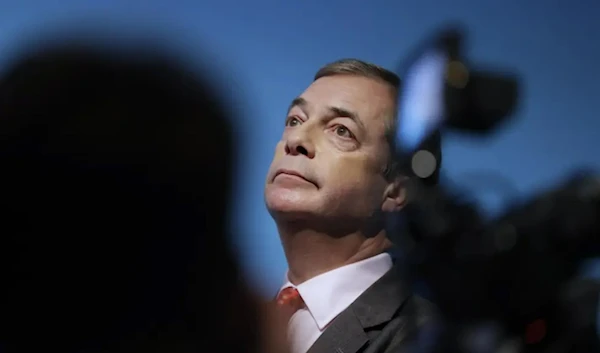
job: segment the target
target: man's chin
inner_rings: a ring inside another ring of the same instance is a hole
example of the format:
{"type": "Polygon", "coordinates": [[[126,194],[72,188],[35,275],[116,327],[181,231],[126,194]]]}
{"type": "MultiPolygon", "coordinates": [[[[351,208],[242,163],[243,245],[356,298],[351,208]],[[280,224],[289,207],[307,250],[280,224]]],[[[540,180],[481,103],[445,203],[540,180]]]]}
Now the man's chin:
{"type": "Polygon", "coordinates": [[[313,214],[312,210],[308,209],[302,205],[297,204],[289,202],[283,202],[278,200],[276,201],[267,202],[267,208],[269,212],[273,217],[277,216],[277,218],[281,217],[285,217],[296,218],[301,215],[306,214],[313,214]]]}
{"type": "Polygon", "coordinates": [[[270,214],[276,219],[287,219],[302,218],[314,213],[316,208],[314,204],[314,198],[308,197],[311,195],[306,195],[306,191],[287,190],[278,188],[271,189],[267,188],[265,195],[266,206],[270,214]]]}

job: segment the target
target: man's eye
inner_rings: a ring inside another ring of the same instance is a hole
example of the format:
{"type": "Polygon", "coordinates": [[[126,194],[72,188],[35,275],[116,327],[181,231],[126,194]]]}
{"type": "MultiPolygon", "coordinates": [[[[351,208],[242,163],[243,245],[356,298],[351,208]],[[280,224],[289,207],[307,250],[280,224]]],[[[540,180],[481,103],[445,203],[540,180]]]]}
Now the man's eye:
{"type": "Polygon", "coordinates": [[[339,136],[346,138],[354,138],[354,137],[350,130],[344,126],[340,125],[339,125],[335,127],[335,133],[339,136]]]}
{"type": "Polygon", "coordinates": [[[286,126],[291,126],[289,127],[297,126],[301,124],[301,122],[298,118],[294,117],[291,117],[286,120],[286,126]]]}

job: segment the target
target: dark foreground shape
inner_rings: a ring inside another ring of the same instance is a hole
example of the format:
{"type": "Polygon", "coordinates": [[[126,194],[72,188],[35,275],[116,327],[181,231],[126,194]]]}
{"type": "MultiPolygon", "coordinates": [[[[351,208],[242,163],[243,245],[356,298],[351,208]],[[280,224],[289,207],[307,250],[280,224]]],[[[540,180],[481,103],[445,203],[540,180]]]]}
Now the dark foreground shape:
{"type": "Polygon", "coordinates": [[[28,52],[11,62],[0,81],[0,249],[2,288],[0,307],[0,352],[60,351],[65,352],[189,352],[248,351],[254,336],[251,311],[238,285],[238,270],[229,251],[226,233],[226,214],[234,145],[227,115],[211,84],[167,55],[150,47],[111,50],[105,45],[73,40],[28,52]],[[242,331],[234,327],[229,312],[245,326],[242,331]]]}

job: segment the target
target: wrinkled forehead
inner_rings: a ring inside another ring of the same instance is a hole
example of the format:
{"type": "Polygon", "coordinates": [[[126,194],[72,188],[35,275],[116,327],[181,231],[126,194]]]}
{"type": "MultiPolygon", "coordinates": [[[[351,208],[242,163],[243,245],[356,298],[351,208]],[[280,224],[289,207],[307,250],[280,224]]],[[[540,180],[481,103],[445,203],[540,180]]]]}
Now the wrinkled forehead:
{"type": "Polygon", "coordinates": [[[366,77],[346,75],[337,75],[319,78],[310,85],[300,96],[308,110],[313,114],[318,114],[334,108],[351,113],[361,120],[367,129],[379,129],[389,125],[389,120],[395,116],[395,92],[393,87],[382,81],[366,77]]]}

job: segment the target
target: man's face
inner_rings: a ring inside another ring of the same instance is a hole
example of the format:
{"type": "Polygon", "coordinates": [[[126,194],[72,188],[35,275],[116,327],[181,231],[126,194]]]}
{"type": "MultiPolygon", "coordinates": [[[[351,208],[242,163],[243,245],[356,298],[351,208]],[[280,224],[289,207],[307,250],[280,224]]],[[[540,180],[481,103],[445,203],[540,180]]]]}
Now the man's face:
{"type": "Polygon", "coordinates": [[[392,87],[383,82],[366,77],[346,75],[337,75],[321,78],[312,83],[292,104],[285,120],[285,128],[281,139],[276,147],[275,154],[267,176],[265,194],[267,207],[274,218],[290,220],[308,218],[348,220],[366,220],[382,207],[388,184],[383,174],[389,155],[389,149],[385,134],[388,125],[395,112],[395,93],[392,87]]]}

